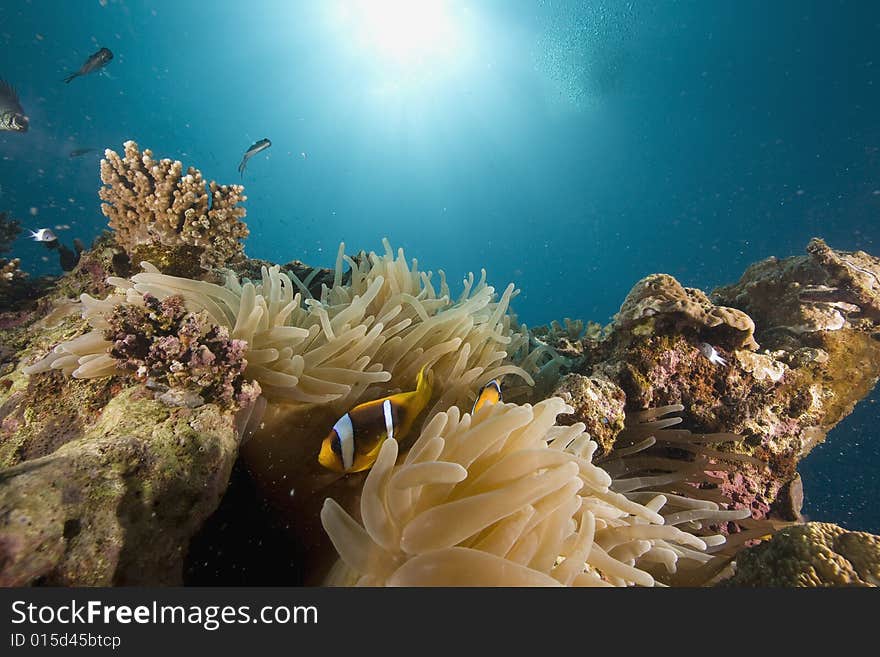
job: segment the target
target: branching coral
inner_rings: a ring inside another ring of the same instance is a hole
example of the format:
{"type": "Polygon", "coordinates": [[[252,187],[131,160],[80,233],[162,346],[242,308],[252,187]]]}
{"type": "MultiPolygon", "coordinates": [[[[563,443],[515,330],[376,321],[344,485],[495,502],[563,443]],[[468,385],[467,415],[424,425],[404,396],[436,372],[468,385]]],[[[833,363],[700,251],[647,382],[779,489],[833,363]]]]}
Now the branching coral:
{"type": "Polygon", "coordinates": [[[134,141],[124,143],[124,157],[107,148],[101,163],[101,178],[104,185],[99,192],[103,211],[115,233],[117,242],[136,264],[146,259],[168,272],[195,275],[194,264],[202,268],[219,267],[241,255],[243,251],[242,240],[248,236],[247,226],[241,221],[247,211],[238,204],[246,199],[241,185],[219,185],[212,180],[207,186],[200,171],[190,166],[184,176],[181,162],[168,159],[154,160],[149,149],[140,152],[134,141]]]}
{"type": "Polygon", "coordinates": [[[410,269],[400,249],[396,257],[388,242],[383,256],[372,253],[357,260],[344,256],[344,244],[340,248],[332,287],[323,286],[320,299],[313,298],[308,289],[310,283],[281,272],[279,267],[263,268],[261,282],[241,281],[230,271],[224,286],[161,274],[153,268],[127,279],[109,279],[120,291],[102,301],[83,295],[84,315],[96,330],[59,346],[47,358],[26,370],[29,374],[54,368],[82,378],[116,374],[116,363],[104,333],[109,327],[108,319],[120,304],[143,306],[146,294],[161,299],[180,295],[191,312],[206,312],[212,323],[227,330],[232,339],[247,342],[245,378],[256,380],[269,400],[293,403],[352,405],[362,398],[370,386],[381,384],[388,388],[411,386],[423,365],[432,368],[441,393],[436,403],[444,408],[471,400],[476,389],[488,380],[508,374],[519,375],[530,384],[534,381],[522,368],[507,361],[509,353],[519,352],[526,338],[514,329],[507,310],[515,291],[511,284],[496,301],[494,288],[485,283],[485,272],[477,283],[470,275],[459,298],[454,302],[441,271],[439,290],[432,285],[432,274],[418,271],[416,260],[410,269]],[[343,283],[343,263],[351,265],[350,283],[343,283]]]}
{"type": "Polygon", "coordinates": [[[330,583],[372,585],[538,585],[654,585],[656,580],[644,568],[657,562],[673,573],[680,565],[695,564],[707,545],[723,542],[723,536],[699,538],[675,526],[688,520],[659,515],[667,499],[659,494],[641,505],[614,491],[610,475],[590,461],[596,445],[584,431],[584,425],[556,426],[556,416],[573,411],[559,398],[551,398],[534,405],[497,404],[483,407],[475,416],[463,415],[454,407],[433,417],[400,464],[396,440],[387,440],[365,482],[361,498],[362,527],[333,500],[327,499],[321,514],[322,522],[342,560],[331,573],[330,583]]]}

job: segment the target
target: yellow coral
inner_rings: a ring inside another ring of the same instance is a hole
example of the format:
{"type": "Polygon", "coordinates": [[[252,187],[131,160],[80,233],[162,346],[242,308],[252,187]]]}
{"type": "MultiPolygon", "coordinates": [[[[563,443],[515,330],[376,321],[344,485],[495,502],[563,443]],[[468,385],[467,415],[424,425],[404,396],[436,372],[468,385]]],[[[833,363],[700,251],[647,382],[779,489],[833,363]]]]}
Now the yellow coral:
{"type": "Polygon", "coordinates": [[[772,539],[737,555],[737,574],[727,583],[739,586],[790,586],[811,587],[852,585],[861,586],[880,586],[880,537],[868,533],[849,531],[830,523],[811,522],[806,524],[783,529],[775,534],[772,539]]]}
{"type": "Polygon", "coordinates": [[[709,329],[725,328],[735,336],[735,346],[754,350],[759,348],[753,337],[755,328],[753,320],[745,313],[737,309],[714,305],[703,292],[695,288],[685,288],[672,276],[665,274],[653,274],[639,281],[628,294],[615,318],[615,323],[620,326],[632,326],[659,315],[667,315],[686,323],[709,329]]]}
{"type": "Polygon", "coordinates": [[[184,176],[182,162],[168,159],[154,160],[149,149],[140,152],[134,141],[124,143],[124,157],[107,148],[101,163],[101,178],[104,185],[99,191],[103,212],[115,234],[117,243],[137,262],[148,257],[158,264],[169,263],[172,269],[179,269],[187,259],[194,260],[204,269],[221,266],[243,253],[242,240],[248,236],[248,230],[242,219],[247,212],[238,204],[246,200],[241,185],[219,185],[212,180],[207,186],[200,171],[190,166],[184,176]]]}

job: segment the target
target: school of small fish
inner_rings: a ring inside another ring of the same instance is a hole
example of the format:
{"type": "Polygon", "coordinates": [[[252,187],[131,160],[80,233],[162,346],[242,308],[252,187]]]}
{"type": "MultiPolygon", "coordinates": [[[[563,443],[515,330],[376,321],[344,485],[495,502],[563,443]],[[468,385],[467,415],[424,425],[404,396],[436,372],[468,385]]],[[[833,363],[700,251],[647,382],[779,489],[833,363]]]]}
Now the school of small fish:
{"type": "MultiPolygon", "coordinates": [[[[0,78],[0,131],[23,133],[29,131],[30,121],[12,84],[0,78]]],[[[68,84],[77,78],[97,72],[108,77],[106,67],[114,58],[113,52],[104,46],[86,58],[79,69],[63,78],[63,82],[68,84]]],[[[58,250],[62,255],[62,267],[66,271],[75,263],[82,249],[77,247],[75,253],[58,244],[58,238],[50,228],[40,228],[35,231],[30,229],[30,238],[35,241],[44,243],[50,248],[58,250]]],[[[246,150],[238,167],[239,174],[243,177],[249,159],[258,153],[267,149],[272,145],[267,137],[254,143],[246,150]]],[[[96,151],[96,148],[87,147],[71,149],[68,153],[68,158],[77,158],[96,151]]]]}
{"type": "MultiPolygon", "coordinates": [[[[0,78],[0,131],[17,132],[27,132],[29,128],[29,119],[22,106],[17,93],[12,85],[0,78]]],[[[63,82],[68,83],[79,77],[97,72],[107,76],[105,68],[114,58],[113,51],[103,46],[97,51],[90,55],[83,63],[79,69],[63,78],[63,82]]],[[[242,177],[247,167],[248,160],[256,154],[269,148],[272,144],[268,138],[264,138],[251,145],[245,152],[239,165],[238,170],[242,177]]],[[[72,149],[68,154],[68,158],[75,158],[93,152],[94,148],[72,149]]],[[[303,160],[306,155],[302,153],[303,160]]]]}

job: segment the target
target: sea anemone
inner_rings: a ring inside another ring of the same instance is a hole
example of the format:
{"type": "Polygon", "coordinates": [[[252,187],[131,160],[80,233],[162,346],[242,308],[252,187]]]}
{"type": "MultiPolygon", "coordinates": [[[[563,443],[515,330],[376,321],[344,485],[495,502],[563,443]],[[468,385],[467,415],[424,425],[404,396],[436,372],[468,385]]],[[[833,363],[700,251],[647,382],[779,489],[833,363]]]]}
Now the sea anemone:
{"type": "Polygon", "coordinates": [[[31,374],[57,368],[77,378],[117,375],[117,362],[103,333],[118,304],[143,305],[145,294],[161,299],[179,295],[191,312],[205,312],[214,324],[227,330],[231,339],[247,342],[245,377],[257,381],[268,400],[296,404],[338,403],[340,407],[354,405],[374,384],[393,389],[411,385],[422,366],[430,368],[439,384],[438,408],[470,401],[483,382],[512,373],[533,385],[532,376],[510,360],[509,354],[520,353],[529,357],[527,332],[520,332],[506,310],[516,291],[511,283],[496,300],[495,289],[485,283],[485,270],[477,282],[470,274],[458,299],[453,301],[442,270],[438,288],[434,287],[431,273],[419,272],[417,260],[408,265],[401,248],[396,256],[386,239],[384,256],[373,253],[354,259],[344,255],[344,244],[340,245],[332,287],[323,286],[319,300],[309,293],[309,281],[282,272],[278,266],[262,267],[262,280],[255,283],[227,272],[225,285],[165,275],[143,262],[144,272],[127,279],[109,278],[118,291],[102,301],[83,294],[84,316],[96,330],[58,346],[49,356],[24,370],[31,374]],[[351,265],[349,281],[343,283],[343,264],[351,265]]]}
{"type": "Polygon", "coordinates": [[[596,446],[581,424],[557,426],[556,415],[573,412],[558,396],[533,405],[499,404],[484,406],[473,417],[454,408],[435,414],[399,464],[397,441],[385,440],[376,463],[365,480],[360,502],[361,525],[332,499],[326,499],[321,515],[323,525],[341,558],[328,577],[330,584],[388,585],[546,586],[555,585],[655,585],[656,579],[644,568],[660,563],[671,573],[682,565],[700,565],[692,556],[725,539],[721,536],[697,537],[659,514],[667,498],[658,494],[642,505],[613,490],[610,474],[590,462],[596,446]]]}
{"type": "Polygon", "coordinates": [[[662,511],[665,522],[679,525],[707,540],[708,549],[704,552],[689,551],[690,558],[703,564],[700,570],[692,569],[682,575],[666,580],[678,583],[700,583],[708,579],[722,566],[726,565],[743,544],[767,535],[791,523],[760,518],[754,519],[750,508],[742,508],[725,494],[723,477],[731,472],[759,471],[767,469],[768,464],[753,456],[734,451],[727,447],[745,440],[743,435],[728,433],[694,433],[686,429],[675,428],[683,419],[672,414],[685,410],[681,403],[626,413],[625,428],[617,436],[613,451],[595,461],[614,478],[611,488],[637,503],[646,503],[661,494],[668,500],[662,511]],[[728,536],[723,542],[711,537],[720,532],[728,536]]]}

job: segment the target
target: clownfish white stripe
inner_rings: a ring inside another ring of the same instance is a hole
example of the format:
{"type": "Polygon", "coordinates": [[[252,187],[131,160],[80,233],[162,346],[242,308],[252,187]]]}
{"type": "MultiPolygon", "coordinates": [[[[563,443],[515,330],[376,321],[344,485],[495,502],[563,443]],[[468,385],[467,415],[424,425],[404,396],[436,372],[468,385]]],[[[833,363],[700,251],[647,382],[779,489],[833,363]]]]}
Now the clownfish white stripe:
{"type": "Polygon", "coordinates": [[[354,458],[354,430],[351,418],[349,414],[345,413],[336,423],[333,427],[340,439],[340,445],[343,464],[343,467],[346,471],[352,467],[354,458]]]}
{"type": "Polygon", "coordinates": [[[393,422],[391,401],[387,399],[383,403],[383,409],[386,428],[387,434],[387,438],[389,439],[393,438],[393,422]]]}

